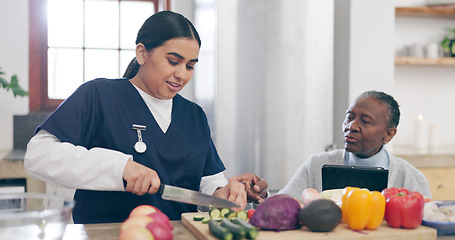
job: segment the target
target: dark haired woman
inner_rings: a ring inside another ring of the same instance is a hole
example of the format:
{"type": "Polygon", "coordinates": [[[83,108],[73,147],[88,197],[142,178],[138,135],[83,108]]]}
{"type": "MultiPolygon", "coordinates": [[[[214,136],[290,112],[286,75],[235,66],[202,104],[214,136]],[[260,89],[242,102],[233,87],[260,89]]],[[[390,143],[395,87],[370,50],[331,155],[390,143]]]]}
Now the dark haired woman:
{"type": "Polygon", "coordinates": [[[382,167],[389,170],[388,187],[404,187],[411,191],[417,191],[421,193],[426,197],[431,198],[431,194],[428,182],[425,176],[413,166],[406,161],[390,154],[386,150],[384,145],[391,141],[397,132],[397,127],[399,122],[400,116],[399,106],[393,97],[385,93],[376,91],[367,91],[357,97],[352,105],[347,109],[345,119],[342,125],[342,129],[344,134],[344,149],[339,149],[328,152],[324,152],[311,156],[310,159],[303,163],[285,187],[278,193],[285,193],[300,199],[304,189],[309,188],[313,188],[320,192],[322,191],[322,185],[321,168],[323,164],[369,166],[382,167]]]}
{"type": "MultiPolygon", "coordinates": [[[[136,43],[136,56],[130,64],[123,79],[96,79],[83,84],[37,129],[37,133],[29,142],[25,159],[25,167],[29,174],[57,186],[77,189],[74,197],[76,205],[73,211],[74,223],[99,223],[124,221],[132,209],[138,205],[149,204],[156,206],[171,219],[180,219],[181,213],[195,211],[197,206],[164,200],[158,194],[154,194],[162,183],[204,192],[228,199],[237,203],[243,208],[246,204],[247,198],[244,184],[235,180],[228,182],[222,172],[225,168],[219,157],[211,139],[210,132],[205,113],[198,105],[183,98],[178,93],[191,79],[198,58],[201,41],[197,32],[191,22],[181,15],[170,11],[165,11],[154,14],[146,20],[138,33],[136,43]]],[[[250,178],[258,178],[251,173],[250,178]]],[[[260,190],[267,187],[265,183],[260,190]]]]}

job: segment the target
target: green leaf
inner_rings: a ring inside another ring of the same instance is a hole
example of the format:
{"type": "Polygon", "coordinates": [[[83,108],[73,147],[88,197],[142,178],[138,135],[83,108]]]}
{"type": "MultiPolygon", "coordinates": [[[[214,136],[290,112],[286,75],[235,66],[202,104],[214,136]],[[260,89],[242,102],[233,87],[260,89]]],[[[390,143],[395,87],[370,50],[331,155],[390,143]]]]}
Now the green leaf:
{"type": "Polygon", "coordinates": [[[13,75],[11,78],[10,87],[12,90],[15,97],[18,95],[20,96],[24,96],[28,95],[28,92],[24,91],[20,86],[18,82],[18,78],[17,75],[13,75]]]}
{"type": "Polygon", "coordinates": [[[9,82],[5,79],[4,78],[0,78],[0,85],[7,91],[12,90],[14,97],[19,96],[27,96],[28,94],[28,92],[22,89],[19,84],[19,80],[16,74],[11,77],[11,82],[9,82]]]}
{"type": "Polygon", "coordinates": [[[21,89],[15,94],[23,97],[25,96],[28,96],[29,95],[28,91],[26,91],[21,89]]]}
{"type": "Polygon", "coordinates": [[[17,75],[13,75],[11,78],[10,87],[12,88],[20,85],[18,83],[18,79],[17,75]]]}
{"type": "Polygon", "coordinates": [[[0,78],[0,83],[3,88],[8,88],[9,84],[4,78],[0,78]]]}
{"type": "Polygon", "coordinates": [[[14,88],[16,89],[12,89],[13,93],[15,97],[18,95],[24,97],[22,96],[27,96],[28,94],[29,93],[19,88],[14,88]]]}
{"type": "Polygon", "coordinates": [[[442,47],[444,51],[445,52],[449,52],[450,44],[451,40],[447,37],[445,37],[440,43],[440,44],[442,47]]]}

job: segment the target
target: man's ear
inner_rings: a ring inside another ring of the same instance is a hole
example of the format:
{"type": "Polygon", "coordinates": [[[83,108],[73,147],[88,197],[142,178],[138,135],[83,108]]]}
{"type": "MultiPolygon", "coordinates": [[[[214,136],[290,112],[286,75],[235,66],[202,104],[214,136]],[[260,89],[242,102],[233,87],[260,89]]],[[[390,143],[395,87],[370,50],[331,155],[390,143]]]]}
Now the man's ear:
{"type": "Polygon", "coordinates": [[[145,44],[139,43],[136,47],[136,59],[139,65],[143,65],[145,62],[147,50],[144,45],[145,44]]]}

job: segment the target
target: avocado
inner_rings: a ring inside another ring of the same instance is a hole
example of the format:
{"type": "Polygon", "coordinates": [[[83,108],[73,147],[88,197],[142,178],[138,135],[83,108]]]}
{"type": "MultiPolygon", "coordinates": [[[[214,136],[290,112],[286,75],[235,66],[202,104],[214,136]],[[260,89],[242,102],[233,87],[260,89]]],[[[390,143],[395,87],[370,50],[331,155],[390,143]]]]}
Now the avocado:
{"type": "Polygon", "coordinates": [[[299,220],[302,225],[305,226],[314,232],[329,232],[333,230],[341,221],[342,215],[341,209],[333,201],[326,199],[317,199],[304,206],[299,212],[299,220]]]}

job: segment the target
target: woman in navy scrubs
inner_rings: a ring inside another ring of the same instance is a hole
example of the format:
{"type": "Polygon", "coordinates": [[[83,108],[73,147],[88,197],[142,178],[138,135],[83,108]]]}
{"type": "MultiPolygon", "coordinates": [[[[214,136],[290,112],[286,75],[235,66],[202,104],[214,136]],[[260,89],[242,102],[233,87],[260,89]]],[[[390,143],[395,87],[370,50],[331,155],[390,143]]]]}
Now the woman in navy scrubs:
{"type": "Polygon", "coordinates": [[[136,55],[121,79],[97,79],[84,83],[67,99],[54,112],[36,131],[36,135],[29,142],[25,159],[25,168],[29,174],[57,186],[77,189],[74,197],[76,205],[73,211],[74,223],[93,223],[122,222],[127,218],[131,210],[138,205],[149,204],[157,207],[173,220],[180,219],[181,213],[197,210],[195,205],[162,200],[160,195],[155,194],[162,183],[203,192],[234,201],[244,208],[247,202],[247,194],[249,200],[260,200],[265,197],[267,182],[252,174],[240,175],[227,181],[222,172],[225,168],[212,141],[205,113],[198,105],[185,99],[177,93],[190,81],[197,62],[201,43],[198,33],[190,21],[180,14],[168,11],[164,11],[155,14],[146,20],[138,33],[136,41],[136,55]]]}

